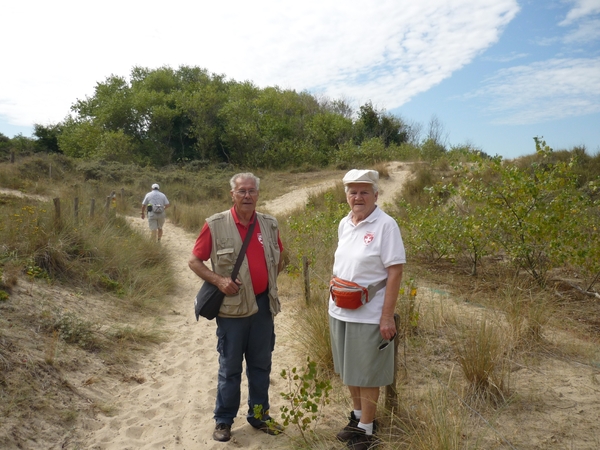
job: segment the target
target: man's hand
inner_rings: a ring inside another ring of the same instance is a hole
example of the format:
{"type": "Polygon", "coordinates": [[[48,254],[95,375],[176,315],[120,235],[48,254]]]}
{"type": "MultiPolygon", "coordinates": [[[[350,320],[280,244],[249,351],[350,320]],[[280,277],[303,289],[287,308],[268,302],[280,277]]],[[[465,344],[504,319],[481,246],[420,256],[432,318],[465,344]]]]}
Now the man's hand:
{"type": "Polygon", "coordinates": [[[208,268],[205,263],[192,254],[188,263],[190,269],[202,279],[218,287],[220,291],[227,295],[233,295],[237,294],[242,283],[238,278],[234,281],[229,277],[219,275],[208,268]]]}
{"type": "Polygon", "coordinates": [[[217,286],[221,292],[227,295],[234,295],[238,293],[241,282],[237,278],[235,282],[231,279],[232,278],[221,276],[217,285],[217,286]]]}

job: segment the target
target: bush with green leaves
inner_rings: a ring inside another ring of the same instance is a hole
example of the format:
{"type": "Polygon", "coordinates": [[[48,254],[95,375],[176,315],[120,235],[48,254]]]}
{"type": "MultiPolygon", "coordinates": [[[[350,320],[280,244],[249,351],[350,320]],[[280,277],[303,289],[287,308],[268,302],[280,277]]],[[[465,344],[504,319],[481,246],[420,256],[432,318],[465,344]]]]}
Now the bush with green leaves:
{"type": "Polygon", "coordinates": [[[536,138],[536,151],[539,157],[532,165],[524,168],[499,158],[480,158],[477,162],[456,166],[452,183],[443,184],[438,182],[427,188],[431,194],[426,206],[413,205],[400,201],[397,205],[403,219],[403,235],[411,253],[435,261],[443,258],[454,260],[461,258],[469,262],[472,274],[476,274],[481,260],[487,255],[504,255],[516,270],[525,270],[541,287],[546,284],[548,271],[552,268],[568,266],[585,279],[588,291],[600,277],[600,245],[595,237],[596,230],[600,228],[597,199],[587,193],[598,191],[599,182],[589,182],[585,190],[579,188],[577,176],[573,169],[575,161],[555,161],[552,157],[553,151],[542,141],[536,138]]]}
{"type": "Polygon", "coordinates": [[[296,425],[305,441],[308,442],[305,432],[312,427],[313,431],[317,425],[318,421],[322,414],[322,410],[325,405],[329,404],[329,394],[332,388],[330,381],[319,374],[316,362],[312,361],[308,357],[306,366],[300,371],[295,367],[290,370],[282,370],[281,377],[288,382],[288,391],[280,393],[282,397],[287,403],[281,407],[281,416],[284,426],[291,424],[296,425]]]}
{"type": "Polygon", "coordinates": [[[497,157],[488,164],[481,163],[464,169],[463,175],[465,180],[458,190],[458,195],[480,205],[479,212],[479,224],[489,228],[488,234],[504,251],[518,268],[526,270],[540,286],[545,284],[548,270],[557,265],[564,264],[570,257],[567,246],[574,245],[581,249],[584,244],[578,241],[578,237],[582,230],[579,223],[580,215],[585,214],[590,206],[577,188],[576,178],[572,170],[571,162],[544,162],[544,157],[549,158],[553,151],[542,141],[536,138],[536,151],[542,159],[525,170],[511,164],[505,164],[497,157]],[[484,176],[491,169],[496,175],[496,179],[491,182],[484,176]]]}

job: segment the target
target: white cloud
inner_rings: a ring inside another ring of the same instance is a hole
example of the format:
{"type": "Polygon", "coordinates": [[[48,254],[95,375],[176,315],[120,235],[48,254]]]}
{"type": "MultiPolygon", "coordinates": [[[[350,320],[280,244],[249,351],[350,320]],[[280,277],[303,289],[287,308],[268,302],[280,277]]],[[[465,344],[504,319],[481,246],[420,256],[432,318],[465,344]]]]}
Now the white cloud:
{"type": "Polygon", "coordinates": [[[530,55],[526,53],[518,53],[513,51],[508,54],[508,55],[492,57],[483,57],[482,60],[493,62],[503,63],[507,63],[518,59],[522,59],[527,57],[530,55]]]}
{"type": "Polygon", "coordinates": [[[568,12],[566,18],[558,25],[569,25],[583,18],[596,14],[600,13],[600,0],[566,0],[567,3],[574,3],[575,6],[568,12]]]}
{"type": "Polygon", "coordinates": [[[223,0],[219,2],[108,0],[101,2],[22,0],[3,8],[3,25],[0,29],[0,41],[14,43],[4,47],[3,60],[10,63],[10,68],[0,72],[0,114],[16,125],[62,121],[74,100],[92,94],[95,84],[112,74],[127,76],[134,65],[155,68],[166,64],[175,68],[181,65],[199,66],[239,81],[250,80],[261,86],[271,85],[354,99],[360,104],[370,100],[381,107],[394,109],[448,77],[497,41],[503,29],[520,10],[516,0],[380,0],[376,2],[323,0],[306,0],[302,2],[284,2],[273,0],[223,0]]]}
{"type": "Polygon", "coordinates": [[[600,19],[595,19],[591,20],[587,20],[580,24],[576,29],[568,33],[565,37],[563,42],[570,44],[585,43],[589,43],[600,40],[600,19]]]}
{"type": "Polygon", "coordinates": [[[499,71],[495,76],[485,81],[482,88],[472,93],[469,97],[483,97],[488,105],[487,112],[495,117],[494,122],[498,124],[518,125],[538,123],[570,117],[582,116],[600,112],[600,58],[581,58],[577,59],[554,59],[525,66],[518,66],[499,71]]]}

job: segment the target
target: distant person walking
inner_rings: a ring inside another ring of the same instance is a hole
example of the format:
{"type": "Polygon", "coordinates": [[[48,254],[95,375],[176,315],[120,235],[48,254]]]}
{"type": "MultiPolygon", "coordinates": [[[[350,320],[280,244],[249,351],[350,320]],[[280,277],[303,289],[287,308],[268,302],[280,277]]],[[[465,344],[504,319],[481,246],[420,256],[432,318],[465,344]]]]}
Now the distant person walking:
{"type": "Polygon", "coordinates": [[[160,242],[163,235],[163,228],[166,218],[166,214],[165,210],[170,206],[170,204],[165,194],[159,191],[159,185],[155,183],[152,186],[152,190],[146,194],[142,203],[141,218],[144,219],[147,212],[148,222],[151,233],[152,240],[156,240],[160,242]]]}

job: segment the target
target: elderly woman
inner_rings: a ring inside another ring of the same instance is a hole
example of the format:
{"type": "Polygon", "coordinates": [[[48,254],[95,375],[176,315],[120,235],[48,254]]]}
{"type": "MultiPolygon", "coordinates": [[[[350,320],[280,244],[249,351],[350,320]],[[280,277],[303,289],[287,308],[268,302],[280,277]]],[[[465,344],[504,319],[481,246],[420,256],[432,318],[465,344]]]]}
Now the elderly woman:
{"type": "Polygon", "coordinates": [[[377,171],[352,169],[343,178],[347,201],[352,211],[340,222],[338,229],[338,245],[335,254],[329,311],[330,333],[335,372],[340,374],[343,383],[348,386],[354,409],[350,414],[348,425],[338,433],[337,439],[347,442],[348,447],[357,450],[367,449],[377,444],[374,432],[376,409],[380,387],[391,384],[394,376],[394,345],[387,345],[396,335],[394,312],[402,277],[405,252],[399,228],[395,220],[377,207],[379,175],[377,171]],[[339,285],[345,286],[338,290],[339,285]]]}

